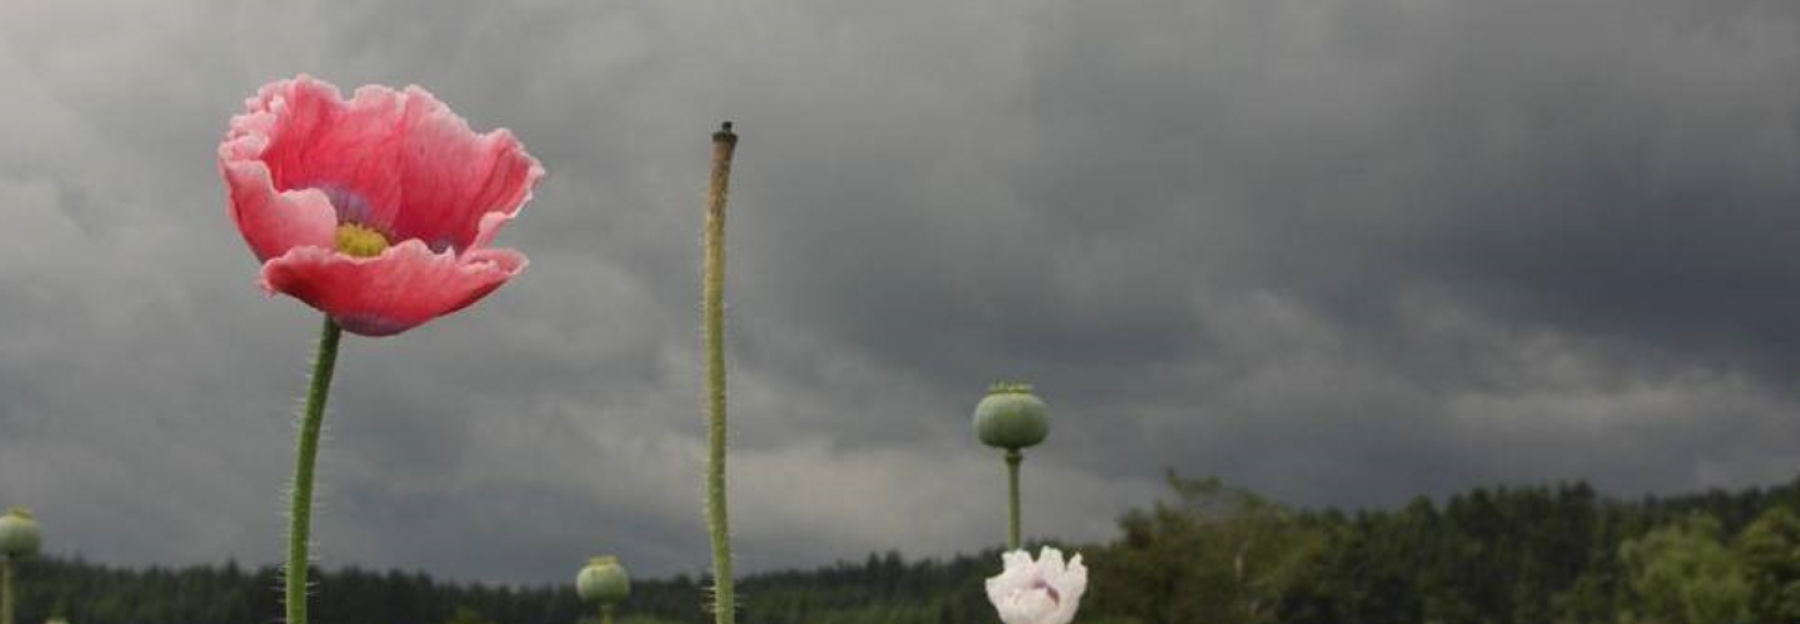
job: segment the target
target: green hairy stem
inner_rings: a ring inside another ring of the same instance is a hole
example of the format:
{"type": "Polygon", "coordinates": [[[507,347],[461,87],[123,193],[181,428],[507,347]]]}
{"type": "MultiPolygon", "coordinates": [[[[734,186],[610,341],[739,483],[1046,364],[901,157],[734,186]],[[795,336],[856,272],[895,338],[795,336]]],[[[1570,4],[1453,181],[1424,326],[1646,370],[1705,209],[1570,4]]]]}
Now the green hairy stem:
{"type": "Polygon", "coordinates": [[[1021,510],[1019,476],[1022,459],[1022,453],[1017,449],[1007,449],[1005,457],[1008,466],[1009,486],[1009,524],[1008,551],[1021,549],[1021,510]]]}
{"type": "Polygon", "coordinates": [[[708,440],[710,449],[706,469],[706,509],[713,554],[714,598],[713,609],[716,624],[732,624],[735,618],[735,599],[727,506],[726,475],[727,425],[723,333],[723,294],[725,270],[725,241],[726,205],[731,164],[737,138],[731,130],[731,122],[725,122],[720,131],[713,134],[713,158],[703,237],[703,335],[706,367],[708,440]]]}
{"type": "Polygon", "coordinates": [[[336,360],[341,328],[327,315],[320,336],[298,442],[290,511],[290,524],[285,592],[286,620],[288,624],[307,624],[308,545],[310,526],[313,477],[319,436],[336,360]]]}

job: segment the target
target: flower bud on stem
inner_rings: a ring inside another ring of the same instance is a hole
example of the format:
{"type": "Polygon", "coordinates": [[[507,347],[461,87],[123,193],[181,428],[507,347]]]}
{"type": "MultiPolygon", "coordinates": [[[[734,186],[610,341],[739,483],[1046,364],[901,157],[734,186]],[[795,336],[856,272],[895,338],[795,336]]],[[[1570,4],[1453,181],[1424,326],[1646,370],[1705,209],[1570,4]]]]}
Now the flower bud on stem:
{"type": "Polygon", "coordinates": [[[0,517],[0,624],[13,624],[15,613],[15,563],[22,559],[35,556],[39,551],[42,539],[41,530],[29,509],[15,506],[0,517]]]}
{"type": "Polygon", "coordinates": [[[1046,404],[1032,392],[1032,385],[1018,383],[996,383],[975,408],[973,422],[977,436],[984,444],[1004,450],[1008,471],[1008,551],[1019,550],[1022,542],[1019,473],[1023,458],[1022,449],[1038,445],[1046,439],[1049,432],[1049,424],[1046,404]]]}

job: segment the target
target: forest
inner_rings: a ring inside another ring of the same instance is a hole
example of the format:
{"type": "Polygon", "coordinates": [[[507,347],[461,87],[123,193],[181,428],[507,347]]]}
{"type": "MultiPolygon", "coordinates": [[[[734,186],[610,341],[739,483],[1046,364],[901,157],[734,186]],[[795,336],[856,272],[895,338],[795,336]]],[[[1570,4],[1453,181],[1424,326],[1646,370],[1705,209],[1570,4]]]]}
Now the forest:
{"type": "MultiPolygon", "coordinates": [[[[1084,554],[1092,579],[1077,622],[1104,624],[1282,623],[1304,624],[1800,623],[1800,481],[1780,486],[1626,501],[1603,497],[1586,483],[1475,489],[1437,501],[1421,497],[1399,508],[1355,511],[1294,509],[1219,480],[1169,476],[1167,494],[1154,506],[1125,513],[1114,540],[1095,544],[1058,544],[1084,554]]],[[[941,559],[910,560],[894,551],[818,569],[754,574],[740,582],[743,621],[759,624],[971,624],[997,621],[982,590],[983,578],[998,571],[998,550],[941,559]]],[[[72,559],[42,558],[22,565],[18,621],[35,624],[57,615],[74,624],[254,624],[280,621],[278,570],[226,564],[180,568],[121,569],[72,559]]],[[[577,598],[573,586],[518,586],[440,582],[424,574],[347,568],[316,571],[313,609],[320,621],[338,624],[588,624],[597,619],[577,598]]],[[[620,623],[655,624],[704,621],[705,578],[678,577],[635,581],[620,623]]]]}

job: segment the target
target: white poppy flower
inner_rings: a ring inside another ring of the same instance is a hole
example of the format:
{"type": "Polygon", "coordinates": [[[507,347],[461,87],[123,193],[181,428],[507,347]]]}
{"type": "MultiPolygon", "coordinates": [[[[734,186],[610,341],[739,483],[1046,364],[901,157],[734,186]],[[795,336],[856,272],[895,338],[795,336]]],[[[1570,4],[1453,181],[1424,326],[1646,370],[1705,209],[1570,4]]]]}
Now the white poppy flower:
{"type": "Polygon", "coordinates": [[[1003,553],[1004,572],[986,580],[987,595],[1005,624],[1067,624],[1073,620],[1086,587],[1087,571],[1081,562],[1081,555],[1077,554],[1065,565],[1062,553],[1055,548],[1044,547],[1035,563],[1026,551],[1018,550],[1003,553]]]}

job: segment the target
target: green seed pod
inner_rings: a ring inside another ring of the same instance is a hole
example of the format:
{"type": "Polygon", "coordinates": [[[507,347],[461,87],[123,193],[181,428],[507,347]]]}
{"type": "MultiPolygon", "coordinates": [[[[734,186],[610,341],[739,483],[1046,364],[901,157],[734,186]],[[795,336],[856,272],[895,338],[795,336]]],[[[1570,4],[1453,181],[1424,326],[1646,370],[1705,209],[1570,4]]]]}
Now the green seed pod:
{"type": "Polygon", "coordinates": [[[13,558],[20,558],[32,556],[38,553],[42,540],[40,527],[28,509],[21,507],[14,507],[4,516],[0,516],[0,554],[13,558]]]}
{"type": "Polygon", "coordinates": [[[1046,404],[1033,394],[1030,384],[1002,384],[992,386],[988,394],[977,405],[974,412],[974,426],[980,440],[990,446],[1012,450],[1035,446],[1047,437],[1049,430],[1046,404]]]}
{"type": "Polygon", "coordinates": [[[576,581],[578,595],[585,601],[614,604],[624,601],[630,594],[630,582],[625,570],[619,564],[616,556],[598,556],[590,559],[589,563],[579,574],[576,581]]]}

